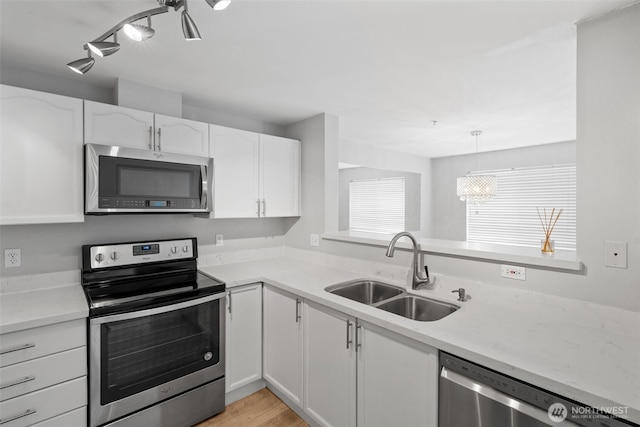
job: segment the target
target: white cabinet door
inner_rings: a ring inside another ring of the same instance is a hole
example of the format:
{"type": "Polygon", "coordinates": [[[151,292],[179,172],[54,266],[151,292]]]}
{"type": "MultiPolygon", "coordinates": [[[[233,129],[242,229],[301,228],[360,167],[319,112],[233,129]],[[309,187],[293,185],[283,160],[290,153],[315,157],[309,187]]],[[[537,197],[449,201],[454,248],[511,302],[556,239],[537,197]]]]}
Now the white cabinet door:
{"type": "Polygon", "coordinates": [[[108,145],[154,150],[154,135],[153,131],[154,119],[154,114],[149,112],[124,107],[84,100],[84,143],[108,145]]]}
{"type": "Polygon", "coordinates": [[[227,302],[226,325],[226,392],[232,391],[262,378],[262,284],[259,283],[241,287],[228,289],[227,302]]]}
{"type": "Polygon", "coordinates": [[[84,222],[82,128],[82,100],[8,86],[0,85],[0,224],[26,224],[84,222]]]}
{"type": "Polygon", "coordinates": [[[210,124],[210,153],[214,160],[214,218],[255,218],[259,216],[259,134],[210,124]]]}
{"type": "Polygon", "coordinates": [[[411,426],[437,427],[437,403],[438,357],[436,349],[382,329],[359,321],[358,328],[358,425],[370,427],[411,426]]]}
{"type": "Polygon", "coordinates": [[[305,375],[304,404],[304,411],[322,426],[356,426],[356,363],[355,340],[355,319],[339,312],[307,301],[304,306],[304,371],[305,375]]]}
{"type": "Polygon", "coordinates": [[[302,299],[280,290],[265,285],[263,289],[263,318],[264,326],[263,349],[263,361],[264,377],[272,386],[276,388],[293,403],[301,407],[303,402],[303,376],[302,365],[303,361],[302,354],[303,349],[302,342],[303,325],[302,311],[302,299]]]}
{"type": "Polygon", "coordinates": [[[263,204],[261,216],[270,217],[277,217],[300,216],[300,141],[284,138],[260,134],[261,176],[261,199],[263,204]]]}
{"type": "Polygon", "coordinates": [[[156,151],[162,151],[190,155],[209,157],[209,125],[205,123],[179,118],[155,114],[155,147],[156,151]]]}

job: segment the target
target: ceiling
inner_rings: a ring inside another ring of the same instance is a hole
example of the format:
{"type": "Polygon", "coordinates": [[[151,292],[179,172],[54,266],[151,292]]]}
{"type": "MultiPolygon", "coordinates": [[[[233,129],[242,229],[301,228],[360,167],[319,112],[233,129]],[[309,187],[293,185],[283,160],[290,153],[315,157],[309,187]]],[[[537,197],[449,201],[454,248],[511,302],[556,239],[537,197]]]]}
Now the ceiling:
{"type": "Polygon", "coordinates": [[[151,19],[157,35],[144,43],[136,43],[119,33],[120,51],[108,58],[97,58],[94,66],[85,76],[72,73],[65,64],[86,55],[81,47],[130,15],[159,6],[157,0],[0,0],[0,59],[2,66],[38,71],[104,87],[113,87],[117,77],[183,93],[183,103],[284,125],[324,112],[338,116],[342,140],[373,144],[433,158],[473,152],[476,146],[469,132],[484,130],[478,141],[479,152],[571,140],[576,138],[576,23],[637,2],[629,0],[513,0],[379,1],[357,0],[234,0],[225,11],[215,12],[202,0],[189,0],[189,11],[204,40],[188,42],[183,39],[179,13],[172,11],[151,19]]]}

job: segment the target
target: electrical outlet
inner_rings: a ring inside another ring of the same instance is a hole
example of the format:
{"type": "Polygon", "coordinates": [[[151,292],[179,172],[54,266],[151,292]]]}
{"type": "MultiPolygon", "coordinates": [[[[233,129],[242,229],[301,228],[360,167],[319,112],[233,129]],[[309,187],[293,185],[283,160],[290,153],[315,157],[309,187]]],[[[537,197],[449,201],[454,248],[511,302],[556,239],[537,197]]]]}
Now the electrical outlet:
{"type": "Polygon", "coordinates": [[[21,249],[17,248],[15,249],[5,249],[5,260],[4,264],[5,268],[21,267],[21,249]]]}
{"type": "Polygon", "coordinates": [[[224,239],[223,234],[216,234],[215,237],[215,246],[223,246],[224,244],[224,239]]]}
{"type": "Polygon", "coordinates": [[[627,242],[621,241],[605,241],[605,266],[610,267],[620,268],[627,269],[627,242]]]}
{"type": "Polygon", "coordinates": [[[507,278],[525,281],[526,279],[526,268],[519,266],[501,265],[501,276],[507,278]]]}
{"type": "Polygon", "coordinates": [[[311,234],[310,237],[310,245],[313,246],[319,246],[319,235],[317,234],[311,234]]]}

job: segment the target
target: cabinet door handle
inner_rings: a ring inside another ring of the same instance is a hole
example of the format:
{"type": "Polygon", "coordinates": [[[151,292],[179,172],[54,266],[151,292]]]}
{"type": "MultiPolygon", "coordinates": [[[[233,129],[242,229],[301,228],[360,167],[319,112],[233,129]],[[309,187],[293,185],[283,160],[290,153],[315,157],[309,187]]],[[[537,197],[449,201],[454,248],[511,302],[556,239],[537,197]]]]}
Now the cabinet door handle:
{"type": "Polygon", "coordinates": [[[300,319],[301,319],[300,310],[301,301],[300,300],[296,298],[296,323],[299,323],[300,319]]]}
{"type": "Polygon", "coordinates": [[[359,350],[357,349],[362,347],[361,336],[360,337],[362,326],[358,324],[356,324],[356,337],[355,335],[356,341],[356,352],[359,350]]]}
{"type": "Polygon", "coordinates": [[[346,325],[347,329],[346,330],[346,349],[349,349],[351,344],[353,343],[353,341],[351,337],[351,331],[353,323],[349,320],[347,320],[346,325]]]}
{"type": "Polygon", "coordinates": [[[161,151],[161,128],[158,128],[157,133],[158,137],[157,146],[157,151],[161,151]]]}
{"type": "Polygon", "coordinates": [[[262,216],[265,217],[266,217],[266,199],[263,199],[262,202],[262,216]]]}
{"type": "Polygon", "coordinates": [[[260,217],[260,206],[261,204],[260,199],[257,199],[256,201],[257,205],[257,209],[256,214],[257,217],[260,217]]]}
{"type": "Polygon", "coordinates": [[[149,139],[148,146],[150,150],[153,150],[153,131],[152,126],[149,126],[148,132],[149,136],[149,139]]]}
{"type": "Polygon", "coordinates": [[[228,293],[228,311],[230,315],[232,311],[232,295],[230,291],[228,293]]]}
{"type": "Polygon", "coordinates": [[[11,382],[0,385],[0,389],[3,389],[15,386],[21,384],[31,381],[35,380],[35,376],[31,375],[11,382]]]}
{"type": "Polygon", "coordinates": [[[0,419],[0,424],[4,424],[27,416],[30,415],[37,413],[36,409],[29,409],[25,411],[25,412],[14,415],[6,418],[0,419]]]}
{"type": "Polygon", "coordinates": [[[18,346],[7,349],[0,350],[0,355],[1,355],[17,351],[24,350],[35,347],[35,343],[26,343],[28,344],[23,344],[18,346]]]}

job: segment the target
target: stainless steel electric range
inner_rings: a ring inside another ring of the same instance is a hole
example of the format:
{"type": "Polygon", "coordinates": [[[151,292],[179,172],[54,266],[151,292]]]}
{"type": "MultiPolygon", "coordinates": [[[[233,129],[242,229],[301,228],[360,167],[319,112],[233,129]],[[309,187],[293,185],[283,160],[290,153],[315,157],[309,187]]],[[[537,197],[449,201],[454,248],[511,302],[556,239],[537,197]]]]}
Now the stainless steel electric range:
{"type": "Polygon", "coordinates": [[[190,426],[224,410],[225,284],[197,271],[197,242],[195,238],[92,245],[83,246],[82,284],[90,307],[88,323],[89,345],[89,426],[137,427],[141,426],[172,427],[190,426]]]}

